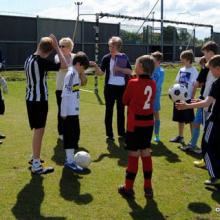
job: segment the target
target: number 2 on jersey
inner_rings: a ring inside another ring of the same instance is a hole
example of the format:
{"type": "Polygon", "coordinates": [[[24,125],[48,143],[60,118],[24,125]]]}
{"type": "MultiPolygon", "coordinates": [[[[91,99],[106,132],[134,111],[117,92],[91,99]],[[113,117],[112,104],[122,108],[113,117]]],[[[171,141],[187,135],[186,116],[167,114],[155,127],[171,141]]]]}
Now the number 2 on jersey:
{"type": "Polygon", "coordinates": [[[151,105],[150,107],[150,102],[152,94],[152,88],[150,86],[146,86],[144,91],[144,95],[147,95],[147,98],[144,105],[143,109],[145,110],[150,109],[151,105]]]}

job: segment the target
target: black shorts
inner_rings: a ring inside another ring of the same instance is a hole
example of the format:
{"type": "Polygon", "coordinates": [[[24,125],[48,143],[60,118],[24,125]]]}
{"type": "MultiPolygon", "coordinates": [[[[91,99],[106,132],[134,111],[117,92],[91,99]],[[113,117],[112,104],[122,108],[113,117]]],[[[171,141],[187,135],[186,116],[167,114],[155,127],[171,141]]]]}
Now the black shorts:
{"type": "Polygon", "coordinates": [[[194,111],[193,109],[179,110],[176,109],[176,108],[174,104],[173,111],[173,121],[183,123],[192,123],[194,120],[194,111]]]}
{"type": "Polygon", "coordinates": [[[29,123],[31,129],[35,128],[36,129],[43,128],[47,125],[46,124],[48,109],[48,102],[46,101],[42,102],[26,101],[27,111],[28,115],[29,123]]]}
{"type": "Polygon", "coordinates": [[[79,116],[77,115],[73,115],[75,116],[67,116],[63,121],[63,130],[64,146],[63,144],[64,149],[78,149],[78,144],[80,136],[80,131],[79,116]]]}
{"type": "Polygon", "coordinates": [[[151,147],[151,142],[153,131],[153,126],[149,126],[145,127],[136,127],[134,131],[135,132],[128,132],[127,130],[126,137],[126,149],[132,151],[143,150],[151,147]]]}

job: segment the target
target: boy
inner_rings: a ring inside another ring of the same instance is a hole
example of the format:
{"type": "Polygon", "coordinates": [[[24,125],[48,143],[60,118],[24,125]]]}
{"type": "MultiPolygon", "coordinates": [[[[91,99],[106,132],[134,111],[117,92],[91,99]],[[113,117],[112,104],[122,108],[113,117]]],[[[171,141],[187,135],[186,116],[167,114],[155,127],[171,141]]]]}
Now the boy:
{"type": "MultiPolygon", "coordinates": [[[[218,53],[218,45],[213,41],[208,41],[203,45],[202,49],[201,49],[207,62],[215,55],[218,53]]],[[[206,98],[208,95],[210,91],[211,87],[213,83],[216,79],[213,75],[211,71],[209,71],[205,79],[205,85],[203,93],[203,97],[206,98]]],[[[199,168],[205,168],[205,163],[203,159],[202,160],[194,161],[194,165],[199,168]]],[[[203,108],[203,124],[204,126],[209,113],[209,108],[203,108]]]]}
{"type": "Polygon", "coordinates": [[[53,171],[54,169],[51,167],[43,167],[40,158],[41,148],[47,116],[48,110],[48,91],[46,79],[47,75],[47,71],[54,70],[58,70],[61,68],[67,68],[65,61],[61,53],[55,36],[51,34],[49,37],[45,37],[41,38],[40,43],[38,44],[36,52],[28,57],[25,62],[24,68],[26,73],[27,84],[26,91],[26,102],[27,110],[29,121],[30,128],[34,129],[32,143],[32,151],[33,149],[32,160],[29,162],[32,164],[31,168],[31,172],[35,174],[45,174],[53,171]],[[51,53],[55,49],[60,59],[61,63],[57,64],[46,59],[51,53]]]}
{"type": "Polygon", "coordinates": [[[154,104],[154,117],[155,121],[154,130],[155,136],[154,140],[155,142],[159,142],[160,140],[159,131],[160,133],[160,118],[159,114],[160,108],[160,98],[162,89],[162,85],[164,80],[164,71],[162,67],[160,65],[162,61],[163,57],[163,54],[158,51],[155,52],[151,54],[154,58],[155,62],[155,70],[153,74],[153,78],[156,82],[156,94],[154,104]]]}
{"type": "Polygon", "coordinates": [[[214,77],[217,79],[212,85],[209,95],[207,96],[205,100],[198,101],[197,103],[193,103],[189,104],[185,103],[176,103],[176,107],[180,110],[184,109],[197,108],[201,108],[208,107],[212,105],[211,112],[206,122],[205,128],[202,140],[202,152],[204,160],[210,176],[210,179],[203,182],[207,185],[220,185],[220,152],[219,148],[220,142],[220,137],[219,133],[220,127],[220,110],[219,112],[220,106],[220,55],[215,55],[209,60],[207,64],[214,77]]]}
{"type": "Polygon", "coordinates": [[[153,111],[154,101],[156,90],[156,85],[155,81],[151,78],[155,67],[154,60],[152,56],[144,55],[136,59],[135,70],[137,77],[129,81],[123,96],[123,103],[128,106],[127,121],[127,127],[126,140],[127,148],[129,151],[128,159],[128,163],[126,171],[126,175],[125,184],[119,187],[118,191],[122,196],[129,197],[133,197],[134,193],[133,186],[138,169],[138,160],[141,156],[144,175],[144,187],[145,195],[148,199],[153,197],[153,192],[151,183],[152,169],[151,149],[150,148],[152,135],[153,131],[154,121],[153,111]]]}
{"type": "MultiPolygon", "coordinates": [[[[190,141],[187,145],[182,147],[181,149],[185,151],[191,151],[195,153],[201,154],[201,150],[197,147],[197,143],[200,133],[200,125],[202,124],[203,120],[203,110],[202,108],[198,108],[196,112],[195,118],[192,125],[192,137],[190,141]]],[[[200,93],[199,99],[204,99],[203,94],[203,92],[205,88],[205,83],[209,70],[205,65],[206,61],[204,56],[201,58],[199,63],[201,67],[201,69],[193,88],[193,92],[192,97],[194,99],[196,92],[197,88],[201,88],[200,93]]]]}
{"type": "Polygon", "coordinates": [[[74,67],[70,67],[64,79],[64,84],[62,93],[61,110],[61,117],[63,117],[63,127],[64,147],[66,155],[66,161],[64,166],[69,168],[75,172],[79,173],[83,171],[83,168],[77,165],[74,161],[74,151],[78,149],[78,143],[80,135],[79,114],[79,84],[85,85],[87,81],[85,74],[85,70],[89,67],[89,62],[88,58],[84,52],[78,52],[74,57],[72,63],[74,67]]]}
{"type": "MultiPolygon", "coordinates": [[[[186,50],[181,53],[180,57],[182,64],[183,62],[184,67],[180,68],[176,78],[176,82],[185,85],[188,91],[187,101],[188,100],[192,99],[192,94],[193,86],[198,76],[198,73],[195,67],[192,67],[193,57],[194,59],[193,54],[191,50],[186,50]]],[[[183,131],[184,133],[184,124],[186,123],[190,123],[191,130],[192,128],[192,123],[194,119],[194,114],[193,109],[189,109],[184,111],[179,111],[175,108],[175,104],[174,106],[173,111],[173,121],[178,122],[178,136],[172,139],[170,139],[170,142],[180,143],[183,144],[184,142],[183,131]]]]}

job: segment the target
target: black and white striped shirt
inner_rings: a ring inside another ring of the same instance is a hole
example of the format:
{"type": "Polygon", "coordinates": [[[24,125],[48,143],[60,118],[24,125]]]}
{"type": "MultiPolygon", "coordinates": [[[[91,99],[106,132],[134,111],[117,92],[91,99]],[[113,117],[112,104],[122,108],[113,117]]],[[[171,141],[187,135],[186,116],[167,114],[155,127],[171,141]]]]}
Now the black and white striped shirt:
{"type": "Polygon", "coordinates": [[[33,54],[28,57],[25,62],[24,67],[26,74],[26,79],[27,83],[26,90],[26,100],[29,101],[46,101],[48,100],[48,96],[47,79],[47,71],[55,71],[59,70],[60,66],[60,63],[56,64],[46,59],[42,58],[38,55],[33,54]]]}

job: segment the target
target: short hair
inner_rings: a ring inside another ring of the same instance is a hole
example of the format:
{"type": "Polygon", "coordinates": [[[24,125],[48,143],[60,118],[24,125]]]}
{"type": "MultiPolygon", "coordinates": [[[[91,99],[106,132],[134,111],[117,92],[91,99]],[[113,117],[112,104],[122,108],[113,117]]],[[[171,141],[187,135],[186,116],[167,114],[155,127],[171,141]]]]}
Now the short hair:
{"type": "Polygon", "coordinates": [[[220,67],[220,55],[215,55],[207,62],[206,66],[207,65],[209,68],[210,66],[215,68],[216,67],[220,67]]]}
{"type": "Polygon", "coordinates": [[[215,54],[219,53],[218,52],[218,47],[217,43],[216,43],[213,41],[209,41],[207,42],[202,46],[201,50],[204,51],[209,51],[207,52],[211,51],[215,54]]]}
{"type": "Polygon", "coordinates": [[[109,39],[108,44],[110,44],[116,47],[119,52],[122,48],[123,43],[121,38],[117,36],[113,36],[109,39]]]}
{"type": "Polygon", "coordinates": [[[207,60],[206,62],[205,56],[202,56],[199,61],[199,64],[202,65],[206,64],[207,60]]]}
{"type": "Polygon", "coordinates": [[[191,62],[189,63],[192,63],[194,59],[194,56],[192,50],[184,50],[186,51],[182,51],[180,55],[180,59],[185,59],[189,61],[191,62]]]}
{"type": "Polygon", "coordinates": [[[63,44],[69,48],[69,50],[70,48],[72,52],[74,45],[74,44],[71,38],[67,37],[64,37],[60,39],[59,42],[60,45],[63,44]]]}
{"type": "Polygon", "coordinates": [[[136,62],[141,64],[144,72],[144,74],[146,74],[150,76],[152,76],[153,73],[155,68],[155,64],[153,56],[149,55],[144,55],[139,57],[138,57],[136,61],[136,62]]]}
{"type": "Polygon", "coordinates": [[[48,37],[42,37],[38,45],[38,49],[44,53],[49,53],[54,49],[53,46],[53,42],[52,38],[48,37]]]}
{"type": "Polygon", "coordinates": [[[81,51],[80,51],[76,53],[73,59],[73,65],[77,64],[75,63],[80,63],[80,65],[84,67],[85,71],[89,66],[89,59],[87,55],[83,52],[81,51]]]}
{"type": "Polygon", "coordinates": [[[154,57],[154,59],[160,62],[162,62],[163,58],[163,54],[159,51],[156,51],[150,54],[154,57]]]}

